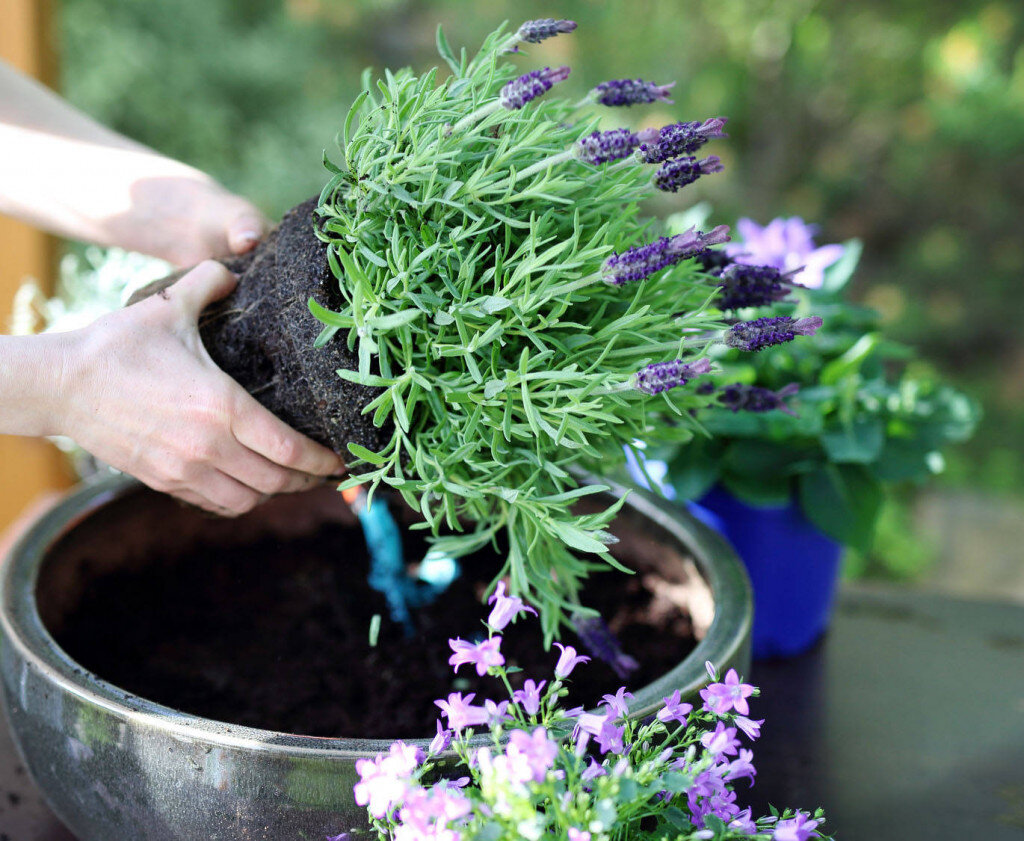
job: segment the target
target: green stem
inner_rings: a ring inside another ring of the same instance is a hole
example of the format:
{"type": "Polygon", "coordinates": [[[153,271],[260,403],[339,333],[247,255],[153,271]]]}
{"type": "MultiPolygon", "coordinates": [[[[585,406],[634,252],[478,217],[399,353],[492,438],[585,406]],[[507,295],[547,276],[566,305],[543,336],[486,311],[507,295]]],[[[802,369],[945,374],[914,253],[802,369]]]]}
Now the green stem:
{"type": "Polygon", "coordinates": [[[521,171],[516,173],[516,179],[529,177],[548,168],[571,160],[575,156],[572,149],[566,151],[541,160],[521,171]]]}
{"type": "Polygon", "coordinates": [[[492,114],[502,107],[500,99],[497,99],[489,103],[480,107],[457,122],[451,129],[449,134],[460,133],[477,122],[492,114]]]}

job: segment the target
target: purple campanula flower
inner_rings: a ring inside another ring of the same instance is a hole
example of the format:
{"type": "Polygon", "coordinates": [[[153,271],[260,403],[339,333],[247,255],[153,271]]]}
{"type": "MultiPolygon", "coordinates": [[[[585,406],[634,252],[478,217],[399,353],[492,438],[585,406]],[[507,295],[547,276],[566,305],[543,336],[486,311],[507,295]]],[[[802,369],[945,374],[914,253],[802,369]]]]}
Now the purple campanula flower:
{"type": "Polygon", "coordinates": [[[577,159],[590,164],[597,165],[608,163],[628,157],[638,145],[639,141],[636,135],[628,129],[623,128],[604,131],[595,131],[579,139],[574,146],[574,153],[577,159]]]}
{"type": "Polygon", "coordinates": [[[675,721],[685,726],[687,722],[687,716],[693,709],[692,705],[688,703],[681,703],[681,694],[679,690],[675,690],[670,696],[663,698],[664,706],[657,714],[658,720],[667,723],[671,721],[675,721]]]}
{"type": "Polygon", "coordinates": [[[779,410],[792,416],[797,416],[797,412],[790,408],[785,401],[799,391],[799,384],[792,383],[777,391],[763,387],[738,383],[725,386],[721,389],[718,398],[719,403],[735,412],[746,411],[761,413],[775,410],[779,410]]]}
{"type": "Polygon", "coordinates": [[[672,104],[669,94],[675,83],[660,85],[640,79],[611,80],[598,84],[594,89],[593,94],[601,105],[614,107],[638,104],[648,104],[660,101],[672,104]]]}
{"type": "Polygon", "coordinates": [[[400,823],[395,826],[393,834],[394,841],[424,841],[430,839],[449,841],[458,841],[459,833],[449,828],[450,824],[469,814],[473,808],[468,800],[458,791],[442,785],[437,785],[428,789],[416,788],[411,790],[398,815],[400,823]]]}
{"type": "Polygon", "coordinates": [[[623,651],[618,640],[600,616],[584,616],[576,614],[572,617],[571,622],[573,627],[583,644],[593,656],[609,664],[618,677],[625,679],[639,667],[637,661],[623,651]]]}
{"type": "Polygon", "coordinates": [[[558,679],[565,679],[573,670],[578,664],[589,662],[591,658],[586,656],[577,655],[575,647],[569,646],[564,646],[560,643],[557,642],[553,643],[562,650],[559,658],[555,667],[555,674],[558,679]]]}
{"type": "Polygon", "coordinates": [[[604,281],[612,285],[620,286],[628,282],[640,281],[671,265],[702,253],[707,247],[728,241],[729,227],[722,225],[706,233],[691,229],[671,237],[663,237],[644,245],[631,247],[625,251],[611,255],[602,266],[601,275],[604,281]]]}
{"type": "Polygon", "coordinates": [[[709,660],[704,663],[704,665],[707,673],[712,681],[718,681],[718,674],[716,666],[709,660]]]}
{"type": "Polygon", "coordinates": [[[449,644],[454,653],[449,659],[449,665],[453,666],[456,673],[462,664],[471,664],[475,666],[477,673],[481,676],[485,675],[490,667],[496,667],[504,665],[505,660],[500,652],[501,636],[496,636],[476,644],[458,638],[449,640],[449,644]]]}
{"type": "Polygon", "coordinates": [[[736,737],[736,727],[726,727],[725,721],[718,721],[715,731],[704,733],[701,737],[701,744],[712,754],[716,756],[732,755],[736,754],[739,748],[739,743],[736,737]]]}
{"type": "Polygon", "coordinates": [[[336,836],[331,836],[327,837],[326,841],[350,841],[350,833],[345,832],[340,834],[336,836]]]}
{"type": "Polygon", "coordinates": [[[760,737],[760,733],[764,720],[753,720],[745,716],[736,716],[733,722],[741,730],[752,740],[756,740],[760,737]]]}
{"type": "Polygon", "coordinates": [[[484,707],[487,717],[487,725],[493,727],[507,722],[512,720],[512,716],[508,714],[507,710],[510,703],[507,699],[497,703],[487,698],[484,702],[484,707]]]}
{"type": "Polygon", "coordinates": [[[683,122],[670,125],[657,130],[642,132],[640,136],[641,141],[636,153],[638,160],[643,163],[654,164],[662,163],[684,155],[690,155],[702,148],[710,139],[727,137],[722,131],[727,121],[725,118],[712,118],[702,122],[683,122]]]}
{"type": "Polygon", "coordinates": [[[546,684],[546,681],[542,681],[537,685],[531,678],[524,681],[523,689],[513,691],[513,700],[520,705],[527,715],[535,715],[539,712],[543,688],[546,684]]]}
{"type": "Polygon", "coordinates": [[[547,92],[556,83],[563,81],[569,76],[570,68],[566,66],[553,69],[549,68],[533,71],[510,81],[500,91],[500,102],[503,107],[509,110],[516,110],[522,108],[529,102],[547,92]]]}
{"type": "Polygon", "coordinates": [[[680,189],[696,181],[701,175],[719,172],[725,169],[717,156],[713,155],[699,161],[694,156],[684,156],[664,162],[655,174],[653,181],[655,188],[667,192],[676,192],[680,189]]]}
{"type": "Polygon", "coordinates": [[[752,818],[752,809],[749,807],[738,813],[728,824],[728,828],[744,833],[748,835],[754,835],[757,831],[757,827],[752,818]]]}
{"type": "Polygon", "coordinates": [[[843,245],[833,244],[816,247],[813,239],[817,226],[809,225],[798,217],[774,219],[763,227],[748,218],[741,218],[736,224],[743,241],[729,245],[728,252],[736,262],[752,264],[771,265],[783,272],[797,274],[796,280],[798,284],[810,288],[820,288],[823,283],[825,269],[839,260],[845,251],[843,245]]]}
{"type": "Polygon", "coordinates": [[[510,765],[515,771],[515,776],[521,783],[530,780],[536,783],[543,782],[548,771],[553,765],[558,753],[558,744],[549,738],[546,730],[542,727],[537,727],[531,735],[522,730],[515,730],[510,733],[508,747],[506,752],[510,765]]]}
{"type": "Polygon", "coordinates": [[[791,280],[777,269],[771,266],[756,266],[734,263],[723,269],[718,275],[720,288],[716,303],[720,309],[727,310],[770,305],[784,300],[793,287],[791,280]]]}
{"type": "Polygon", "coordinates": [[[808,814],[798,811],[793,818],[780,821],[776,824],[772,837],[773,841],[806,841],[812,837],[820,821],[811,819],[808,814]]]}
{"type": "Polygon", "coordinates": [[[568,841],[591,841],[592,837],[590,832],[585,830],[580,830],[570,826],[567,837],[568,841]]]}
{"type": "Polygon", "coordinates": [[[522,612],[528,612],[537,615],[536,610],[528,606],[519,598],[515,596],[505,596],[505,581],[499,581],[495,591],[488,600],[488,604],[495,603],[486,623],[494,630],[501,631],[522,612]]]}
{"type": "Polygon", "coordinates": [[[436,723],[436,733],[428,747],[428,754],[435,755],[441,753],[448,749],[451,743],[453,735],[452,731],[443,728],[439,719],[436,723]]]}
{"type": "Polygon", "coordinates": [[[355,768],[360,777],[360,782],[354,786],[355,801],[360,805],[366,806],[374,817],[382,819],[396,802],[402,799],[408,789],[408,781],[423,758],[422,751],[397,740],[391,747],[388,754],[379,754],[373,759],[358,759],[355,768]]]}
{"type": "Polygon", "coordinates": [[[722,715],[734,709],[738,713],[745,716],[749,715],[749,706],[746,699],[752,696],[755,690],[755,686],[741,682],[735,669],[730,669],[722,682],[714,683],[701,690],[700,694],[705,703],[705,710],[716,714],[722,715]]]}
{"type": "Polygon", "coordinates": [[[617,717],[624,717],[628,712],[628,704],[627,699],[631,699],[635,696],[626,690],[624,686],[618,689],[614,695],[608,694],[603,695],[602,699],[615,715],[617,717]]]}
{"type": "Polygon", "coordinates": [[[729,763],[728,769],[724,777],[727,782],[742,778],[748,778],[752,783],[756,774],[756,770],[753,764],[753,751],[748,749],[740,748],[738,758],[729,763]]]}
{"type": "Polygon", "coordinates": [[[576,22],[569,20],[558,20],[549,18],[528,21],[524,22],[517,31],[518,40],[527,43],[539,43],[558,34],[565,34],[573,32],[577,27],[576,22]]]}
{"type": "Polygon", "coordinates": [[[581,775],[581,781],[586,782],[607,774],[607,771],[603,765],[591,756],[590,763],[581,775]]]}
{"type": "Polygon", "coordinates": [[[602,754],[610,752],[617,754],[623,753],[624,749],[623,739],[625,731],[624,726],[615,725],[615,713],[611,711],[606,714],[595,714],[585,713],[580,716],[577,723],[577,730],[582,734],[595,737],[602,754]]]}
{"type": "Polygon", "coordinates": [[[447,700],[438,700],[434,702],[442,711],[442,715],[448,719],[449,727],[454,731],[458,731],[468,727],[487,724],[488,712],[482,707],[472,706],[470,703],[475,696],[472,692],[464,697],[458,692],[449,694],[447,700]]]}
{"type": "Polygon", "coordinates": [[[772,346],[792,341],[797,335],[813,335],[822,323],[822,319],[818,317],[795,318],[790,316],[763,317],[752,321],[738,323],[728,330],[724,339],[725,345],[751,352],[756,352],[772,346]]]}
{"type": "Polygon", "coordinates": [[[635,375],[634,387],[639,390],[649,395],[654,395],[678,386],[684,385],[696,377],[708,373],[710,369],[710,362],[706,357],[691,363],[686,363],[681,360],[651,364],[646,366],[635,375]]]}

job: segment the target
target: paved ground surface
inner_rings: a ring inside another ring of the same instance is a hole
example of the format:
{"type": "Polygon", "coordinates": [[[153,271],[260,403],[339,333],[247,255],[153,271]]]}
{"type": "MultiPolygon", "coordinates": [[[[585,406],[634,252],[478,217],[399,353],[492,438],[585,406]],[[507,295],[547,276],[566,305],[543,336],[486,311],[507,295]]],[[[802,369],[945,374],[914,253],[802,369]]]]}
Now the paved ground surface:
{"type": "Polygon", "coordinates": [[[926,589],[969,597],[998,599],[1024,603],[1024,501],[965,492],[931,492],[920,496],[915,508],[915,531],[939,549],[939,556],[936,564],[917,586],[926,589]]]}

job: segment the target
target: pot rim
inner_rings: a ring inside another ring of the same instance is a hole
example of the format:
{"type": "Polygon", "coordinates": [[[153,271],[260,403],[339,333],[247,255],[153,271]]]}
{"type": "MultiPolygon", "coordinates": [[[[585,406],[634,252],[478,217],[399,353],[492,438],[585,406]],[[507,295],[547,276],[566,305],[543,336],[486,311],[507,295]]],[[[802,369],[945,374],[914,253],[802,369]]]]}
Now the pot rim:
{"type": "MultiPolygon", "coordinates": [[[[124,691],[70,659],[45,628],[36,607],[35,591],[42,564],[51,548],[73,528],[105,505],[145,487],[135,479],[119,474],[84,482],[56,502],[15,542],[0,568],[0,631],[3,643],[16,649],[22,661],[21,687],[29,666],[42,674],[60,690],[116,716],[191,740],[200,740],[215,746],[258,750],[308,758],[356,758],[387,751],[394,739],[361,739],[353,737],[315,737],[247,727],[185,713],[124,691]]],[[[662,697],[677,688],[687,695],[708,682],[704,661],[726,664],[744,660],[751,627],[752,597],[749,580],[733,549],[723,537],[681,509],[647,491],[623,486],[612,480],[587,477],[586,483],[607,485],[614,496],[630,492],[626,504],[670,534],[692,557],[711,590],[715,605],[714,617],[704,639],[679,664],[652,683],[637,689],[628,714],[647,717],[660,707],[662,697]]],[[[403,740],[426,747],[429,738],[403,740]]],[[[479,734],[471,741],[485,744],[489,739],[479,734]]]]}

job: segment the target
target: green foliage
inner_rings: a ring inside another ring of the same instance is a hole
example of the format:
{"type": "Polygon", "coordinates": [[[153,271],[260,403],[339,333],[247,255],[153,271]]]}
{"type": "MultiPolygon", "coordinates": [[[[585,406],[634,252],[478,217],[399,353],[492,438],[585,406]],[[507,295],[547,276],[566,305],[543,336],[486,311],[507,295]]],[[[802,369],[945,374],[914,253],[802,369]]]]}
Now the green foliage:
{"type": "Polygon", "coordinates": [[[793,415],[778,411],[756,414],[715,407],[699,412],[698,419],[712,437],[678,447],[669,463],[669,480],[683,498],[697,499],[718,481],[735,495],[754,505],[783,505],[796,497],[810,520],[833,539],[867,552],[883,505],[883,484],[908,480],[918,481],[939,472],[944,464],[941,450],[950,443],[965,441],[972,433],[981,411],[973,401],[914,364],[910,350],[883,337],[878,313],[846,301],[843,296],[860,254],[859,244],[847,243],[844,257],[827,270],[821,289],[799,289],[797,303],[787,307],[797,314],[818,313],[825,321],[815,337],[741,357],[733,351],[721,351],[722,373],[715,378],[722,384],[742,382],[777,390],[795,381],[802,389],[792,401],[793,415]]]}
{"type": "Polygon", "coordinates": [[[579,585],[596,562],[612,563],[606,529],[617,508],[577,517],[570,505],[600,488],[580,486],[575,470],[608,471],[623,462],[622,448],[638,438],[689,438],[694,425],[689,412],[707,401],[682,387],[650,399],[630,386],[632,376],[645,364],[694,354],[692,344],[707,344],[719,322],[705,311],[712,290],[692,266],[682,265],[642,282],[618,288],[601,282],[598,270],[609,255],[651,238],[650,224],[640,219],[637,206],[649,191],[650,170],[628,161],[599,168],[564,159],[575,140],[594,129],[594,121],[552,93],[516,112],[496,107],[498,90],[519,72],[500,58],[508,34],[492,33],[475,59],[454,55],[439,34],[439,50],[454,72],[440,83],[435,70],[420,77],[405,69],[371,85],[368,76],[339,136],[341,151],[321,196],[320,229],[346,306],[333,313],[311,302],[311,310],[325,325],[322,342],[338,334],[358,353],[359,369],[338,375],[382,390],[365,411],[394,434],[380,453],[350,446],[357,460],[349,483],[391,486],[423,514],[430,528],[445,550],[459,556],[501,536],[509,551],[505,569],[513,591],[538,603],[549,640],[565,611],[579,609],[579,585]],[[659,423],[666,412],[678,419],[675,428],[659,423]]]}

